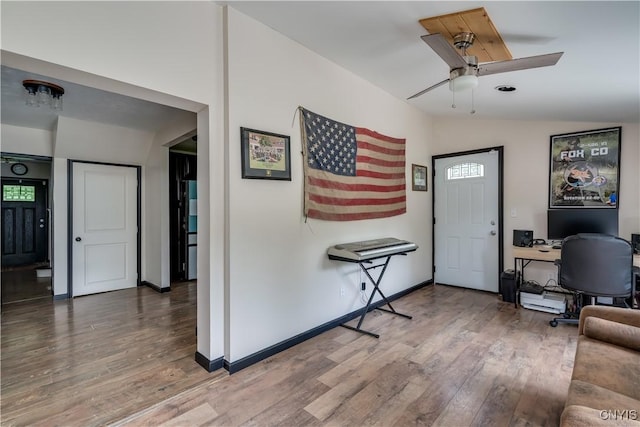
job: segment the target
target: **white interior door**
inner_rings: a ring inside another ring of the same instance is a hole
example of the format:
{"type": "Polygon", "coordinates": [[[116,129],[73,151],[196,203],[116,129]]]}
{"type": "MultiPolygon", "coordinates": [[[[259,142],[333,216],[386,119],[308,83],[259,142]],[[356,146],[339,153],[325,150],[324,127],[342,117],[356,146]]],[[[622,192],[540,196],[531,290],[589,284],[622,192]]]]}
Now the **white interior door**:
{"type": "Polygon", "coordinates": [[[434,254],[435,268],[434,279],[436,283],[452,285],[494,292],[498,292],[499,270],[499,165],[499,154],[497,150],[487,152],[435,159],[434,200],[435,221],[434,230],[435,249],[434,254]]]}
{"type": "Polygon", "coordinates": [[[133,167],[118,166],[73,162],[73,221],[72,230],[73,296],[123,289],[137,286],[137,169],[133,167]]]}

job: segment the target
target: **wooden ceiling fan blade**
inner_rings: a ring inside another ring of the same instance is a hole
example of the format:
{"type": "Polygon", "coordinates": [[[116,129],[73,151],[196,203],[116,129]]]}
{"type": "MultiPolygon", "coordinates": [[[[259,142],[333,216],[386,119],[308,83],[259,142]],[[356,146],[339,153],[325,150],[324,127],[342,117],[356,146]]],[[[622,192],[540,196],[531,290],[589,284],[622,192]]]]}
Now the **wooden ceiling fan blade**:
{"type": "Polygon", "coordinates": [[[409,100],[418,97],[429,91],[430,91],[450,81],[450,79],[446,79],[442,81],[423,90],[413,95],[406,99],[409,100]]]}
{"type": "Polygon", "coordinates": [[[564,52],[559,52],[555,53],[521,58],[511,60],[494,62],[490,63],[482,64],[478,66],[478,76],[481,76],[506,72],[542,67],[551,66],[556,64],[564,52]]]}
{"type": "Polygon", "coordinates": [[[462,68],[468,65],[466,61],[446,39],[439,33],[425,35],[420,38],[426,43],[448,64],[451,69],[462,68]]]}

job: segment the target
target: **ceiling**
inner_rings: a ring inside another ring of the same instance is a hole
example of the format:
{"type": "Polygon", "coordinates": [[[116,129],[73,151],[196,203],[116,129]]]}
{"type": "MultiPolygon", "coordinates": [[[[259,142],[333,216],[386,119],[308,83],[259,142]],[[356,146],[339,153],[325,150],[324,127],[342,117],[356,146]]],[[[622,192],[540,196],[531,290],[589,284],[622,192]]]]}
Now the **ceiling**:
{"type": "MultiPolygon", "coordinates": [[[[474,91],[475,117],[486,119],[516,119],[603,122],[640,122],[640,2],[548,1],[518,2],[496,1],[481,2],[397,1],[384,2],[342,1],[233,1],[222,2],[259,21],[367,80],[401,100],[448,77],[448,65],[419,38],[428,32],[418,23],[421,19],[480,7],[484,7],[514,58],[564,51],[564,55],[555,66],[480,77],[479,87],[474,91]],[[494,90],[497,85],[512,85],[518,90],[508,93],[494,90]]],[[[63,116],[150,131],[156,130],[184,111],[179,109],[2,66],[1,121],[6,124],[52,130],[57,114],[42,108],[26,107],[21,81],[27,79],[46,80],[65,87],[63,116]]],[[[452,94],[445,85],[407,102],[433,116],[470,117],[471,97],[469,93],[458,93],[455,100],[456,108],[452,108],[452,94]]]]}
{"type": "Polygon", "coordinates": [[[162,128],[180,115],[187,114],[184,110],[69,82],[13,68],[1,66],[1,120],[3,124],[47,130],[52,130],[59,115],[76,119],[113,125],[145,131],[154,132],[162,128]],[[63,112],[56,112],[46,107],[31,107],[26,105],[25,91],[21,82],[26,79],[43,80],[62,86],[65,91],[63,98],[63,112]]]}
{"type": "MultiPolygon", "coordinates": [[[[555,66],[479,77],[479,87],[474,91],[475,117],[487,119],[516,119],[609,122],[639,122],[640,115],[640,1],[613,2],[575,1],[497,1],[475,2],[443,1],[325,1],[235,1],[226,3],[367,80],[398,98],[404,99],[448,77],[449,67],[419,37],[429,33],[418,23],[421,19],[480,7],[484,7],[514,58],[518,58],[563,51],[564,55],[555,66]],[[506,93],[494,90],[499,84],[517,87],[515,92],[506,93]]],[[[434,90],[407,102],[434,116],[469,116],[471,108],[471,94],[456,94],[456,108],[452,110],[452,95],[446,84],[434,90]]]]}

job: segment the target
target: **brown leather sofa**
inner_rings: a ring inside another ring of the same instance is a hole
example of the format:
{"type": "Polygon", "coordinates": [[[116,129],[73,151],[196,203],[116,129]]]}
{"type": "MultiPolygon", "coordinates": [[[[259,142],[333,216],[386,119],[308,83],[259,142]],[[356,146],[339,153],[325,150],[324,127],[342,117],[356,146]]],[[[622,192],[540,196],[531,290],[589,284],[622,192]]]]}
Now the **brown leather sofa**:
{"type": "Polygon", "coordinates": [[[579,335],[571,382],[565,407],[561,417],[561,426],[633,426],[640,427],[640,310],[636,310],[604,306],[585,306],[581,311],[578,331],[579,335]]]}

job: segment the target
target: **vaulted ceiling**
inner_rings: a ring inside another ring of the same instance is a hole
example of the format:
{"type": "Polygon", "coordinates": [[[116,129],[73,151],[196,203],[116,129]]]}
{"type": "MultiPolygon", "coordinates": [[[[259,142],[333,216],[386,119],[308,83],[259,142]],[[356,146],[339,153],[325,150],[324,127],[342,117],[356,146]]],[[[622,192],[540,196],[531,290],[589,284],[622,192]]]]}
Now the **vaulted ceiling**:
{"type": "MultiPolygon", "coordinates": [[[[226,3],[369,81],[400,99],[404,99],[448,77],[449,68],[443,60],[421,40],[420,36],[429,34],[419,21],[425,18],[483,7],[514,58],[558,52],[565,53],[555,66],[480,77],[478,88],[474,90],[475,117],[490,119],[518,119],[605,122],[639,122],[640,115],[640,1],[505,1],[466,2],[458,1],[293,1],[243,1],[226,3]],[[498,85],[512,85],[517,91],[505,93],[495,90],[498,85]]],[[[427,113],[437,116],[469,116],[471,97],[469,93],[456,94],[456,109],[451,108],[453,97],[446,84],[409,102],[427,113]]]]}
{"type": "MultiPolygon", "coordinates": [[[[418,22],[425,18],[483,7],[514,58],[531,56],[560,51],[565,53],[555,66],[483,76],[473,94],[475,117],[485,119],[517,119],[604,122],[640,122],[640,2],[636,1],[513,1],[466,2],[450,1],[351,1],[231,1],[221,2],[259,21],[403,100],[411,95],[448,77],[449,66],[419,38],[429,32],[418,22]],[[505,93],[495,90],[498,85],[512,85],[517,91],[505,93]]],[[[156,129],[175,115],[185,111],[80,85],[48,79],[66,87],[64,116],[146,130],[156,129]]],[[[24,105],[21,81],[28,78],[43,79],[47,77],[2,66],[2,123],[50,130],[56,114],[43,110],[36,113],[24,105]]],[[[454,100],[447,84],[407,102],[433,116],[470,117],[471,93],[459,93],[454,100]]]]}

